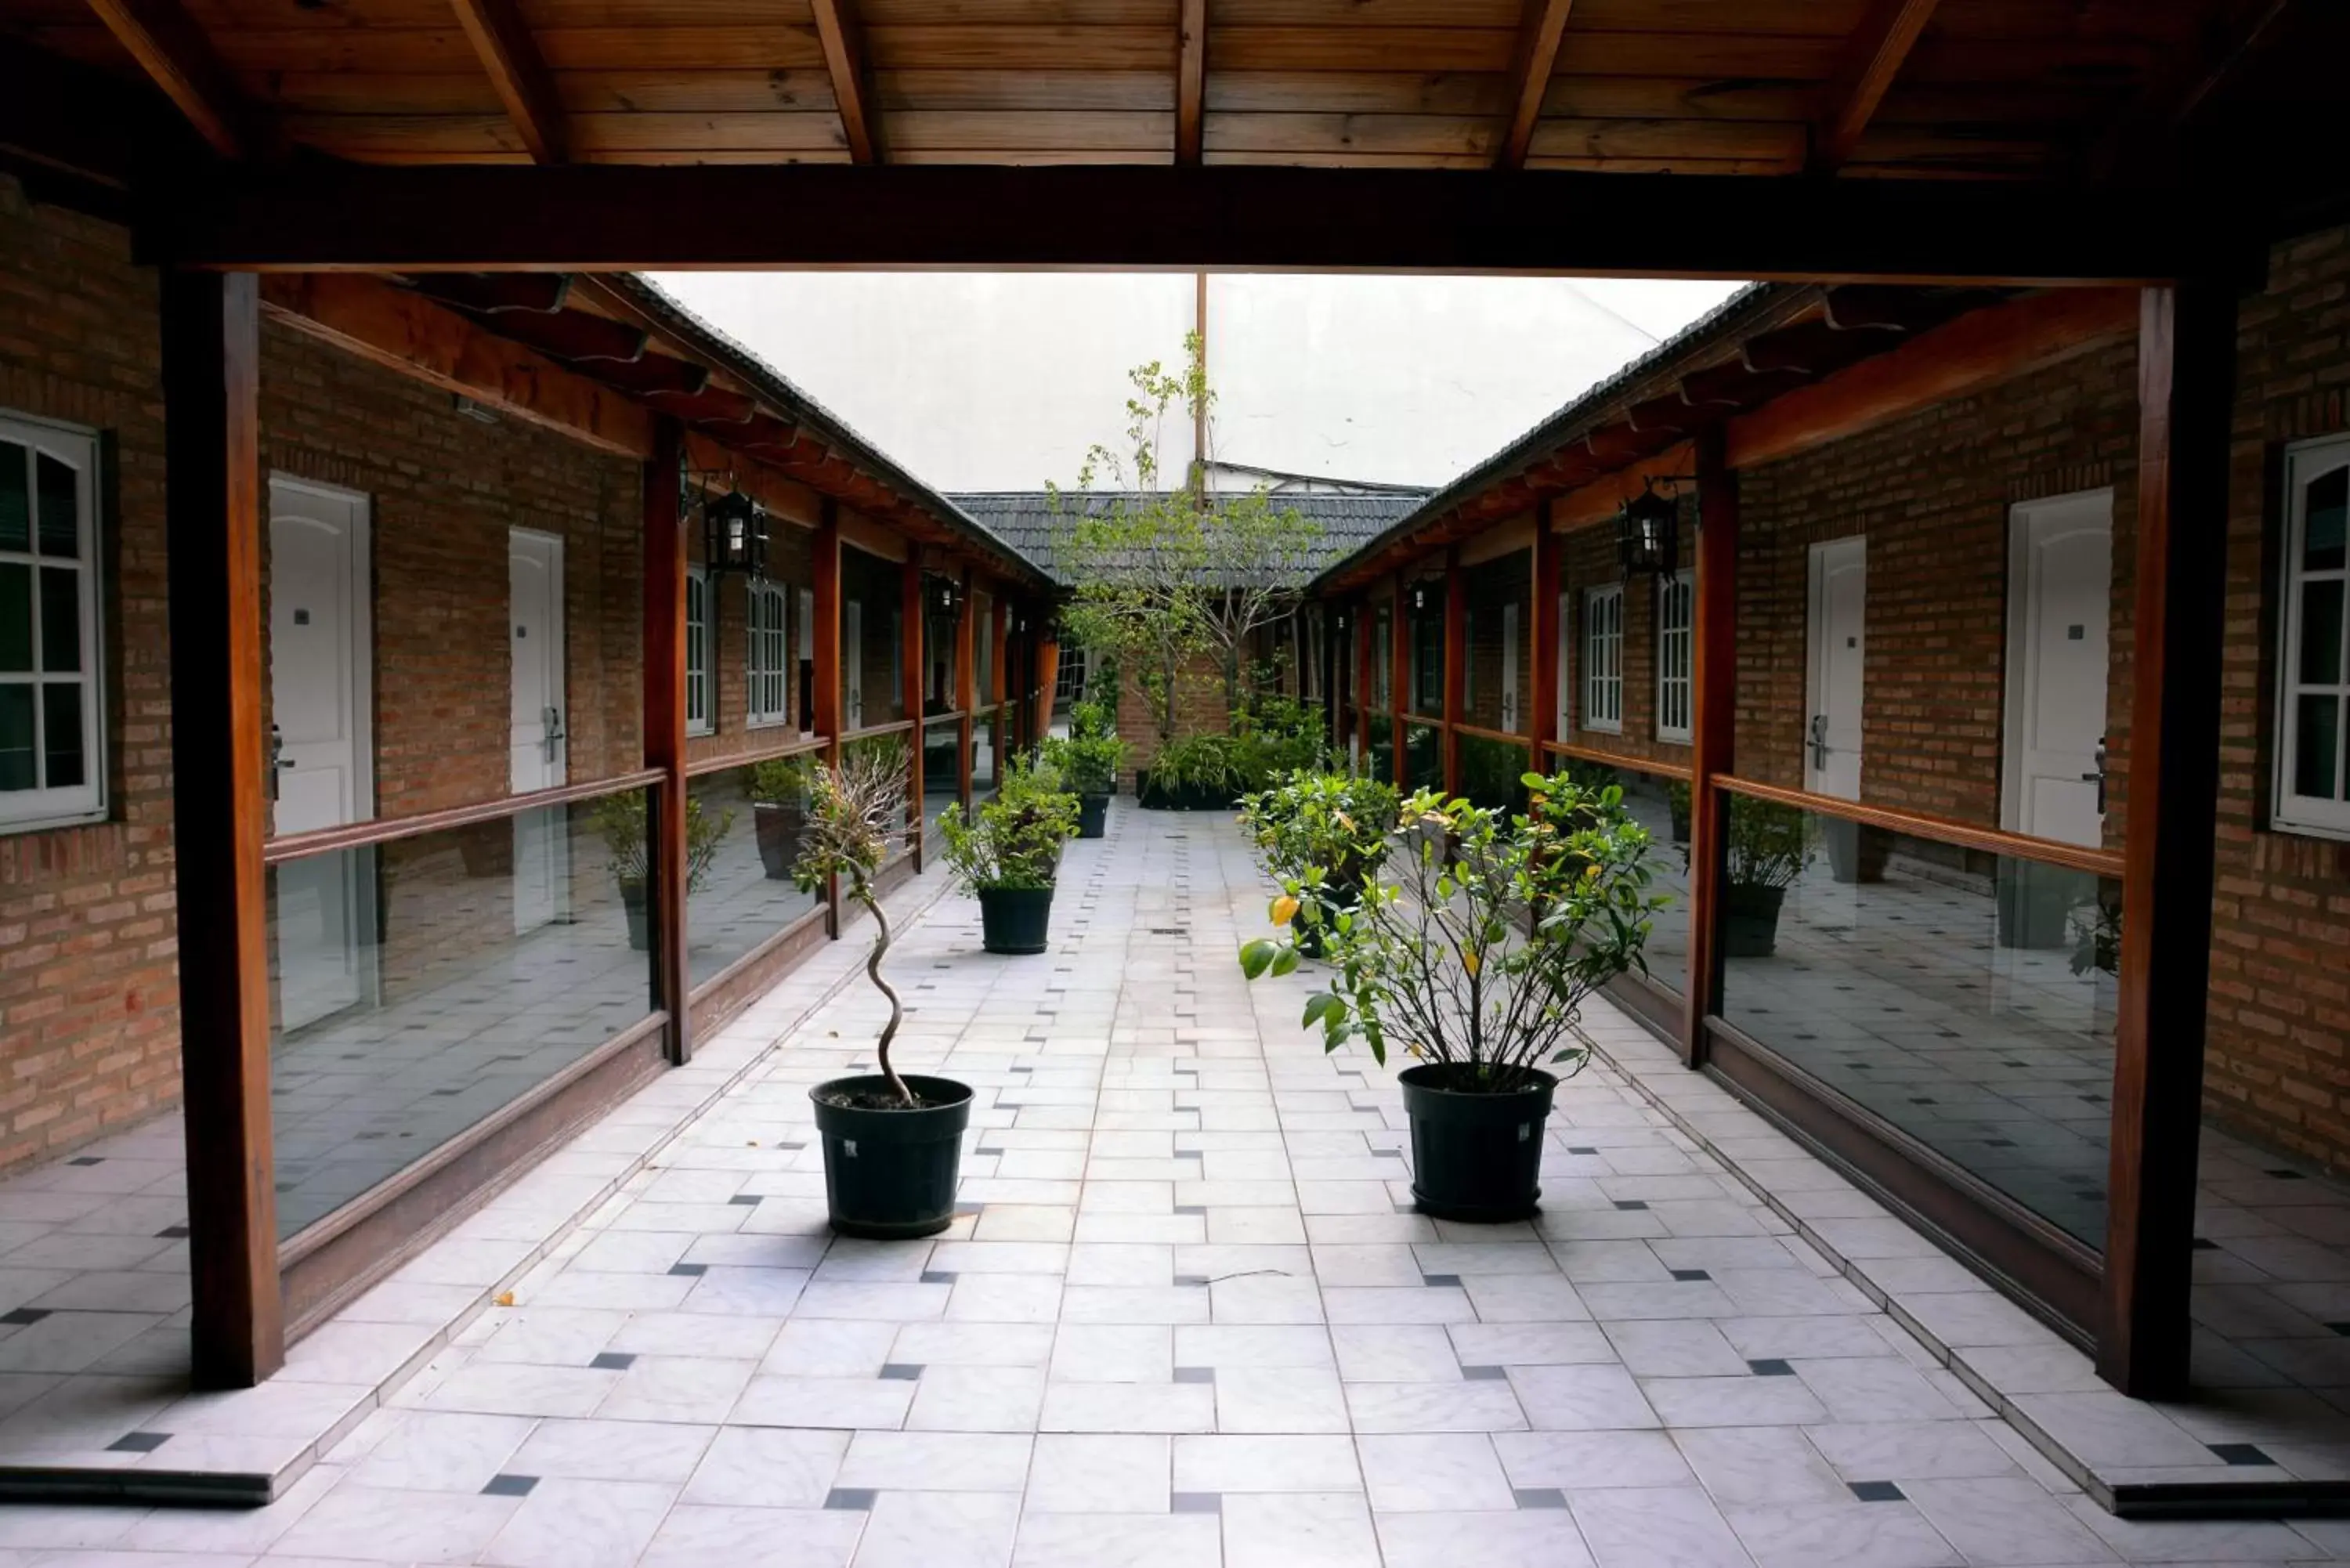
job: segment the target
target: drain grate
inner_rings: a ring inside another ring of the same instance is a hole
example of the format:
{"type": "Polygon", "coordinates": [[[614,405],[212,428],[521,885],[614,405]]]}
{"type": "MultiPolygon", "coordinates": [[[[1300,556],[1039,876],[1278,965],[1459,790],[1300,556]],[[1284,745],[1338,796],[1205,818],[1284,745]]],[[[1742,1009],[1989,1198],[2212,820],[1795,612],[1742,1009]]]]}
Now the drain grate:
{"type": "Polygon", "coordinates": [[[1180,936],[1189,934],[1186,928],[1147,928],[1146,934],[1167,936],[1180,936]]]}

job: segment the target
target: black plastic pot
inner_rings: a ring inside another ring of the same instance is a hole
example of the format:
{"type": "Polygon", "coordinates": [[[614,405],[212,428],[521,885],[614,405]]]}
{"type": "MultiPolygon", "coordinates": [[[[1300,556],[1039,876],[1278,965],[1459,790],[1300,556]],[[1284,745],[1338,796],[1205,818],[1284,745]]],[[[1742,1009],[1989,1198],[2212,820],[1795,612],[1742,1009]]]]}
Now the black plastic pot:
{"type": "Polygon", "coordinates": [[[626,916],[627,927],[631,949],[639,951],[650,950],[650,932],[648,889],[643,882],[622,879],[619,885],[626,916]]]}
{"type": "Polygon", "coordinates": [[[2072,944],[2072,909],[2095,897],[2094,883],[2082,873],[2016,860],[2002,860],[1995,886],[1997,942],[2002,949],[2053,950],[2072,944]]]}
{"type": "Polygon", "coordinates": [[[982,913],[983,947],[986,951],[1002,954],[1035,954],[1047,951],[1050,909],[1055,889],[1051,888],[980,888],[977,893],[982,913]]]}
{"type": "Polygon", "coordinates": [[[1079,796],[1079,826],[1078,837],[1085,839],[1100,839],[1106,836],[1107,821],[1110,802],[1107,794],[1087,794],[1079,796]]]}
{"type": "Polygon", "coordinates": [[[1872,826],[1853,822],[1831,819],[1824,830],[1833,879],[1841,885],[1881,882],[1892,843],[1888,835],[1872,826]]]}
{"type": "Polygon", "coordinates": [[[968,1125],[972,1089],[952,1080],[903,1074],[904,1083],[927,1103],[916,1108],[868,1108],[827,1103],[827,1092],[886,1092],[886,1079],[874,1075],[831,1080],[810,1091],[823,1151],[830,1224],[841,1235],[879,1239],[905,1239],[938,1233],[951,1222],[955,1210],[962,1135],[968,1125]]]}
{"type": "Polygon", "coordinates": [[[1722,945],[1725,958],[1768,958],[1775,952],[1776,933],[1785,889],[1778,887],[1725,884],[1722,889],[1722,945]]]}
{"type": "Polygon", "coordinates": [[[754,802],[754,822],[755,836],[766,878],[785,881],[792,877],[806,813],[798,802],[754,802]]]}
{"type": "Polygon", "coordinates": [[[1169,787],[1154,778],[1147,769],[1137,774],[1138,804],[1144,809],[1171,811],[1218,811],[1233,809],[1237,804],[1236,794],[1210,785],[1188,783],[1169,787]]]}
{"type": "Polygon", "coordinates": [[[1411,1136],[1414,1198],[1418,1210],[1437,1218],[1476,1223],[1501,1223],[1523,1220],[1537,1210],[1544,1130],[1557,1081],[1539,1069],[1528,1070],[1525,1088],[1505,1093],[1465,1091],[1451,1086],[1464,1075],[1451,1064],[1429,1064],[1407,1069],[1399,1076],[1411,1136]]]}

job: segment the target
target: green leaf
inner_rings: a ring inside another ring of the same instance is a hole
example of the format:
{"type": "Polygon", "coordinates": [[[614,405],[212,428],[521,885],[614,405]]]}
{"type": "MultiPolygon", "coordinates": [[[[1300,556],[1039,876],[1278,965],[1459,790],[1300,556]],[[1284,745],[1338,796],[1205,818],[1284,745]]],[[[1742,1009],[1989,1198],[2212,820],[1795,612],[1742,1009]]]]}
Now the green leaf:
{"type": "Polygon", "coordinates": [[[1294,945],[1284,944],[1277,948],[1271,962],[1271,973],[1276,977],[1285,976],[1295,971],[1299,962],[1299,956],[1294,945]]]}
{"type": "Polygon", "coordinates": [[[1240,951],[1240,961],[1246,980],[1253,981],[1263,976],[1276,960],[1276,944],[1265,939],[1259,939],[1243,945],[1240,951]]]}

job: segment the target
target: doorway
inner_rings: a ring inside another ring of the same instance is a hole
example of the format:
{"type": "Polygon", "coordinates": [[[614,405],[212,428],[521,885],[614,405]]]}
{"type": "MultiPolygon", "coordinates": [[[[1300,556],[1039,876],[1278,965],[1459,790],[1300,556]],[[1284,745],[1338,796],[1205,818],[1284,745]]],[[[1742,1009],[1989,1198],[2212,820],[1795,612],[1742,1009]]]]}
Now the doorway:
{"type": "Polygon", "coordinates": [[[1519,732],[1519,661],[1518,655],[1520,612],[1518,603],[1511,602],[1503,606],[1501,627],[1501,664],[1499,686],[1501,701],[1502,729],[1513,733],[1519,732]]]}
{"type": "Polygon", "coordinates": [[[2103,846],[2112,561],[2112,491],[2100,490],[2015,505],[2011,512],[2002,826],[2011,832],[2092,847],[2103,846]]]}
{"type": "MultiPolygon", "coordinates": [[[[372,656],[369,511],[366,496],[273,475],[270,481],[269,605],[274,830],[280,836],[367,821],[374,812],[371,732],[372,656]]],[[[280,1029],[290,1032],[361,1003],[372,995],[374,898],[371,851],[309,856],[277,867],[274,887],[280,1029]]]]}
{"type": "Polygon", "coordinates": [[[864,653],[861,603],[851,598],[842,605],[843,625],[841,646],[844,674],[844,729],[852,732],[864,727],[864,653]]]}
{"type": "Polygon", "coordinates": [[[1809,610],[1807,619],[1807,720],[1804,736],[1806,790],[1848,801],[1861,798],[1866,641],[1866,539],[1858,535],[1813,545],[1809,554],[1809,610]]]}
{"type": "MultiPolygon", "coordinates": [[[[518,528],[510,531],[509,567],[510,722],[510,792],[520,794],[557,787],[568,781],[564,608],[565,566],[563,540],[553,535],[518,528]]],[[[514,929],[518,936],[567,918],[569,875],[566,807],[550,806],[514,815],[514,929]]]]}

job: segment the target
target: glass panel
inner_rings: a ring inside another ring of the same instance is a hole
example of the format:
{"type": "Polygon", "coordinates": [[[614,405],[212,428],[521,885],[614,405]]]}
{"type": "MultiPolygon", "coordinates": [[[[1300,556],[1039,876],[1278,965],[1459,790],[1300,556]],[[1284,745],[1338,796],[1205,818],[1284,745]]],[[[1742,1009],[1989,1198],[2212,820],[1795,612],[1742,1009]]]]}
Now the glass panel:
{"type": "Polygon", "coordinates": [[[27,684],[0,684],[0,791],[21,791],[37,788],[34,714],[35,688],[27,684]]]}
{"type": "Polygon", "coordinates": [[[997,738],[1000,732],[997,711],[990,709],[975,718],[972,770],[972,788],[975,798],[983,796],[995,789],[997,782],[997,738]]]}
{"type": "Polygon", "coordinates": [[[78,594],[82,576],[78,568],[45,567],[40,573],[40,626],[41,668],[47,674],[73,672],[81,670],[81,645],[78,594]]]}
{"type": "Polygon", "coordinates": [[[1463,569],[1468,612],[1463,721],[1477,727],[1524,733],[1529,728],[1531,623],[1531,554],[1523,550],[1463,569]]]}
{"type": "Polygon", "coordinates": [[[20,563],[0,563],[0,671],[24,672],[33,670],[32,566],[20,563]]]}
{"type": "Polygon", "coordinates": [[[0,441],[0,550],[29,551],[31,542],[28,479],[28,449],[19,444],[0,441]]]}
{"type": "Polygon", "coordinates": [[[1390,714],[1374,711],[1367,717],[1365,771],[1372,777],[1390,780],[1394,778],[1393,724],[1390,714]]]}
{"type": "Polygon", "coordinates": [[[1735,796],[1731,797],[1731,873],[1724,895],[1724,1018],[1851,1099],[2095,1249],[2104,1245],[2120,885],[2088,874],[1975,852],[1735,796]]]}
{"type": "Polygon", "coordinates": [[[2350,468],[2336,468],[2314,481],[2305,489],[2303,569],[2313,571],[2340,570],[2345,563],[2345,511],[2350,511],[2350,468]]]}
{"type": "Polygon", "coordinates": [[[2345,582],[2335,579],[2304,582],[2299,653],[2299,680],[2305,683],[2333,685],[2342,680],[2345,582]]]}
{"type": "Polygon", "coordinates": [[[642,907],[644,793],[631,792],[368,847],[307,857],[269,868],[273,1034],[272,1101],[279,1234],[289,1235],[383,1182],[647,1017],[650,992],[650,939],[642,907]]]}
{"type": "Polygon", "coordinates": [[[1613,765],[1554,755],[1549,772],[1568,777],[1586,788],[1622,787],[1626,812],[1648,831],[1651,842],[1652,894],[1666,896],[1670,901],[1652,914],[1650,936],[1645,950],[1650,983],[1678,997],[1683,992],[1688,971],[1690,916],[1688,853],[1690,803],[1689,785],[1627,764],[1613,765]]]}
{"type": "Polygon", "coordinates": [[[751,952],[818,904],[816,894],[801,892],[793,879],[806,814],[805,772],[810,758],[781,758],[696,777],[689,782],[689,842],[700,845],[699,865],[691,867],[687,905],[689,983],[697,987],[751,952]]]}
{"type": "Polygon", "coordinates": [[[1526,804],[1526,792],[1521,779],[1530,766],[1530,753],[1525,747],[1483,737],[1464,735],[1459,739],[1461,794],[1480,807],[1523,813],[1526,804]]]}
{"type": "Polygon", "coordinates": [[[1406,767],[1406,785],[1407,789],[1439,788],[1443,783],[1443,774],[1440,732],[1433,726],[1408,725],[1405,731],[1406,767]]]}
{"type": "Polygon", "coordinates": [[[2330,799],[2338,796],[2338,760],[2340,750],[2340,699],[2329,694],[2304,694],[2297,700],[2293,793],[2305,796],[2330,799]]]}
{"type": "Polygon", "coordinates": [[[1438,717],[1443,714],[1444,586],[1440,582],[1414,590],[1427,599],[1426,607],[1409,614],[1409,622],[1411,685],[1407,696],[1409,711],[1438,717]]]}
{"type": "Polygon", "coordinates": [[[83,689],[79,682],[50,683],[43,686],[43,738],[46,788],[77,788],[87,782],[84,758],[83,715],[83,689]]]}
{"type": "Polygon", "coordinates": [[[855,549],[843,549],[843,663],[844,703],[849,728],[872,727],[906,718],[902,691],[903,603],[900,566],[855,549]],[[847,602],[858,606],[855,616],[847,613],[847,602]]]}
{"type": "Polygon", "coordinates": [[[37,518],[40,552],[46,556],[73,557],[79,554],[78,510],[75,471],[47,454],[37,456],[37,518]]]}
{"type": "Polygon", "coordinates": [[[925,865],[941,849],[942,838],[937,827],[937,819],[948,805],[960,801],[960,763],[961,726],[959,720],[928,724],[923,734],[923,809],[925,865]]]}

